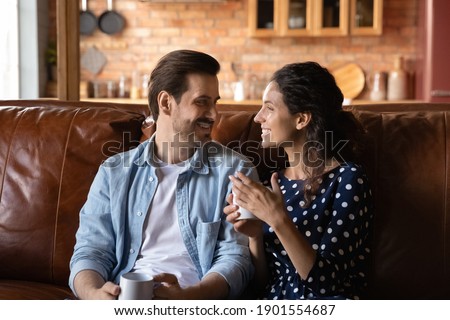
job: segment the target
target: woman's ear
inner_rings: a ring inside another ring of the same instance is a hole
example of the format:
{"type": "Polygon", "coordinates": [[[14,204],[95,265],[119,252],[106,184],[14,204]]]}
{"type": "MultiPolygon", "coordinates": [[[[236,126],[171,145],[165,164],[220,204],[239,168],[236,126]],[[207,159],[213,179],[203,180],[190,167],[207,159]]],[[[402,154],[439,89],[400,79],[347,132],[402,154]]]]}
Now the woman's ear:
{"type": "Polygon", "coordinates": [[[167,114],[171,113],[170,112],[171,106],[170,104],[171,96],[168,92],[164,91],[161,91],[158,95],[158,99],[157,97],[160,112],[167,114]]]}
{"type": "Polygon", "coordinates": [[[308,125],[310,121],[312,116],[311,113],[307,112],[300,112],[302,113],[298,113],[297,121],[297,125],[296,126],[297,130],[300,130],[304,128],[308,125]]]}

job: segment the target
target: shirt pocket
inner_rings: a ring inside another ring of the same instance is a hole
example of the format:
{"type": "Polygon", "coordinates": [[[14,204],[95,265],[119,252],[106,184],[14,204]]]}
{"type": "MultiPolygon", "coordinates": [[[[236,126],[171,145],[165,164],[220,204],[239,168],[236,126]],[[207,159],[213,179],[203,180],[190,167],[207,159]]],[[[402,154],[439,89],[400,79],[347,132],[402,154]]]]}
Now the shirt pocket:
{"type": "Polygon", "coordinates": [[[196,227],[197,231],[197,245],[199,257],[199,261],[202,269],[203,270],[203,274],[210,269],[214,256],[216,245],[221,224],[221,220],[211,222],[199,222],[196,227]]]}

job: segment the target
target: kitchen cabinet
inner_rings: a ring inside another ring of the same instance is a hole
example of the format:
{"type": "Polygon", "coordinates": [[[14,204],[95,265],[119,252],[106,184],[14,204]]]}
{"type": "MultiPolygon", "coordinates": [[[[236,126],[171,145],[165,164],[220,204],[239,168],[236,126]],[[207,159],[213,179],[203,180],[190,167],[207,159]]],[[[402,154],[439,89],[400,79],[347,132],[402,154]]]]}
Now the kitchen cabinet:
{"type": "Polygon", "coordinates": [[[382,35],[383,0],[351,0],[350,9],[350,33],[353,35],[382,35]]]}
{"type": "Polygon", "coordinates": [[[253,37],[304,36],[344,36],[349,34],[354,35],[379,35],[382,31],[382,0],[249,0],[248,15],[248,25],[249,35],[253,37]]]}

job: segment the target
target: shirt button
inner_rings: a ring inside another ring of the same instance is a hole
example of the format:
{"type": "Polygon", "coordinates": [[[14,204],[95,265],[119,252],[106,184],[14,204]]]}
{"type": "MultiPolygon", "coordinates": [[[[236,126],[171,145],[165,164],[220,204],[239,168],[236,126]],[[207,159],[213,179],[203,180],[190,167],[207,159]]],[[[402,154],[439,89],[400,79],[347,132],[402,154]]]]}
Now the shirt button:
{"type": "Polygon", "coordinates": [[[153,176],[152,178],[151,176],[148,180],[151,182],[155,181],[154,180],[153,176]]]}
{"type": "Polygon", "coordinates": [[[138,211],[137,214],[137,216],[141,216],[144,214],[140,211],[138,211]]]}
{"type": "Polygon", "coordinates": [[[136,251],[134,249],[130,249],[130,253],[132,254],[136,251]]]}

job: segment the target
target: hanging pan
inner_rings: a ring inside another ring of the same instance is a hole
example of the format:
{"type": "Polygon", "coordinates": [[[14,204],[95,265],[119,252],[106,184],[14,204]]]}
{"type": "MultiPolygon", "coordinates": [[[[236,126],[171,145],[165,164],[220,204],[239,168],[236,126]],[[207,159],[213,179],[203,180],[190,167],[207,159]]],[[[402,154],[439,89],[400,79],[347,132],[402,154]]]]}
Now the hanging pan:
{"type": "Polygon", "coordinates": [[[98,25],[101,31],[107,34],[112,35],[121,32],[124,26],[125,21],[122,15],[113,10],[113,5],[112,0],[107,0],[107,5],[108,10],[102,13],[98,21],[98,25]]]}
{"type": "Polygon", "coordinates": [[[82,0],[82,9],[80,13],[80,34],[85,35],[90,35],[93,33],[97,26],[97,19],[95,15],[90,11],[88,10],[87,5],[87,0],[82,0]]]}

